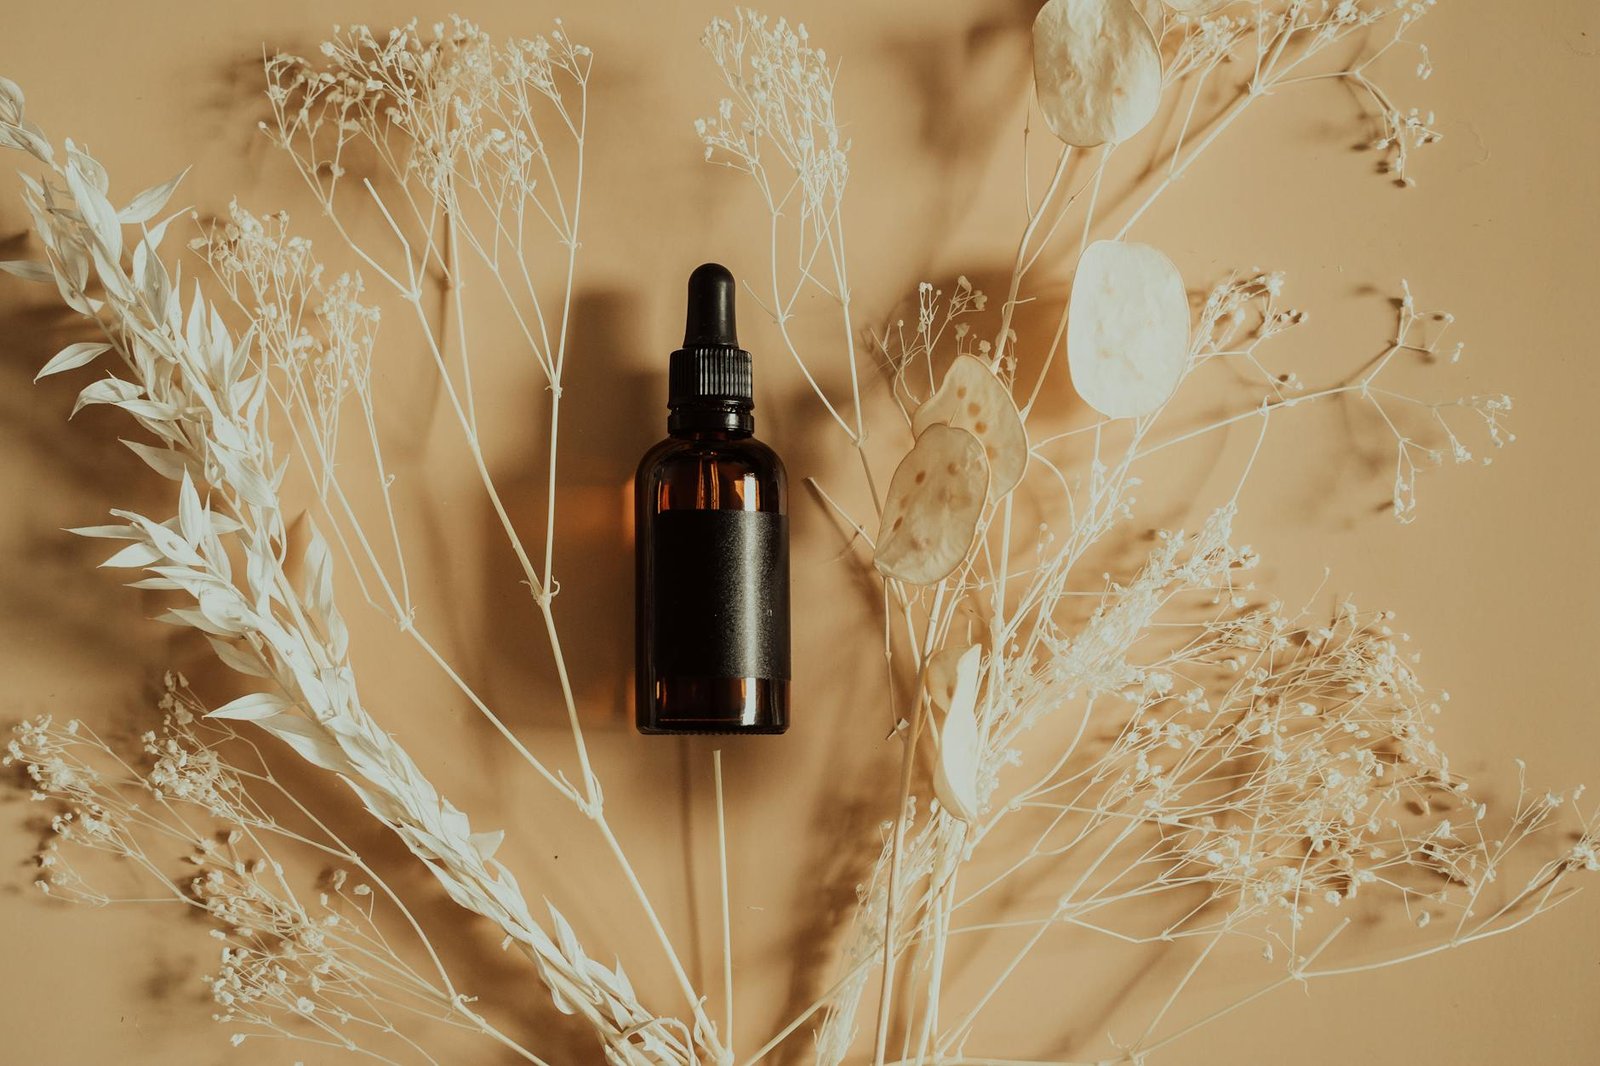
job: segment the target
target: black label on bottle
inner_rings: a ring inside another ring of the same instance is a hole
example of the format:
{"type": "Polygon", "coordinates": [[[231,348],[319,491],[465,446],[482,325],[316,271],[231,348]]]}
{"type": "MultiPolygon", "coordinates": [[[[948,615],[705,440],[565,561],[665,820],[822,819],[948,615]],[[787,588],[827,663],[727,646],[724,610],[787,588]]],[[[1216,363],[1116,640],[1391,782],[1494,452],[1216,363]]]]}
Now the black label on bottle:
{"type": "Polygon", "coordinates": [[[657,673],[662,676],[784,679],[790,678],[788,529],[786,516],[769,512],[712,509],[663,511],[654,515],[652,532],[655,593],[652,632],[657,673]]]}

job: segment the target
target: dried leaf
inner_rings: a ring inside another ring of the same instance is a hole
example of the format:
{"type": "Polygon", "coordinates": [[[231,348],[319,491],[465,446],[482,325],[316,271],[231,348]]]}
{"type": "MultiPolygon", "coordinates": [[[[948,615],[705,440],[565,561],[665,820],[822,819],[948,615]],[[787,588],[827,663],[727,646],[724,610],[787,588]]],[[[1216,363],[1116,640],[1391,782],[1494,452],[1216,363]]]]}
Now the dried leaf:
{"type": "Polygon", "coordinates": [[[936,423],[925,430],[894,473],[887,494],[874,563],[883,574],[914,584],[932,584],[949,575],[964,559],[973,542],[991,476],[979,439],[966,430],[936,423]]]}
{"type": "MultiPolygon", "coordinates": [[[[475,886],[443,868],[440,864],[431,860],[421,851],[415,851],[419,858],[434,874],[451,899],[463,908],[479,913],[487,913],[487,899],[482,892],[476,890],[475,886]]],[[[546,969],[543,962],[535,956],[535,961],[539,963],[542,972],[546,969]]],[[[402,833],[402,837],[407,837],[408,833],[402,833]]],[[[570,1009],[565,1013],[574,1013],[570,1009]]]]}
{"type": "Polygon", "coordinates": [[[976,818],[979,804],[977,780],[980,744],[975,710],[978,692],[982,647],[974,644],[963,652],[956,666],[956,681],[939,739],[939,750],[935,773],[935,792],[941,802],[954,816],[969,822],[976,818]]]}
{"type": "Polygon", "coordinates": [[[179,502],[179,528],[185,541],[191,546],[197,546],[209,530],[204,508],[189,472],[185,469],[181,480],[179,502]]]}
{"type": "Polygon", "coordinates": [[[174,481],[181,480],[189,469],[183,454],[171,449],[156,447],[121,438],[121,442],[142,459],[145,463],[162,476],[174,481]]]}
{"type": "Polygon", "coordinates": [[[237,591],[230,586],[226,590],[219,588],[209,588],[202,590],[197,599],[200,612],[213,625],[211,631],[220,635],[239,636],[254,627],[255,622],[237,591]]]}
{"type": "Polygon", "coordinates": [[[262,692],[245,695],[209,712],[205,717],[234,720],[254,721],[280,714],[292,708],[293,704],[277,693],[262,692]]]}
{"type": "Polygon", "coordinates": [[[286,712],[257,720],[258,725],[291,746],[304,759],[321,768],[340,773],[351,773],[350,762],[335,744],[329,740],[323,730],[313,723],[293,712],[286,712]]]}
{"type": "Polygon", "coordinates": [[[1154,117],[1160,100],[1162,77],[1159,49],[1150,25],[1130,0],[1048,0],[1033,23],[1034,69],[1037,98],[1047,126],[1064,143],[1082,147],[1124,142],[1140,131],[1154,117]]]}
{"type": "Polygon", "coordinates": [[[924,671],[924,686],[933,705],[942,712],[949,709],[958,687],[958,665],[970,648],[956,645],[945,647],[931,656],[924,671]]]}
{"type": "Polygon", "coordinates": [[[308,607],[320,619],[325,619],[332,613],[334,593],[332,567],[332,557],[327,544],[314,521],[308,521],[309,530],[303,557],[303,582],[302,597],[308,607]]]}
{"type": "Polygon", "coordinates": [[[223,637],[236,637],[239,633],[222,630],[215,625],[201,611],[191,608],[174,608],[154,617],[154,620],[166,624],[195,629],[207,634],[223,637]]]}
{"type": "Polygon", "coordinates": [[[474,833],[468,835],[469,842],[483,861],[487,862],[491,860],[504,840],[506,834],[503,829],[490,832],[474,833]]]}
{"type": "Polygon", "coordinates": [[[587,958],[575,933],[570,924],[547,898],[546,905],[552,920],[561,953],[570,961],[578,962],[587,958]]]}
{"type": "Polygon", "coordinates": [[[0,270],[25,280],[39,282],[48,282],[54,280],[54,273],[47,263],[25,260],[12,260],[8,261],[0,261],[0,270]]]}
{"type": "Polygon", "coordinates": [[[962,354],[952,364],[938,390],[913,414],[913,432],[919,436],[932,424],[945,424],[969,431],[979,438],[991,471],[990,491],[993,498],[999,498],[1012,490],[1021,479],[1028,463],[1028,447],[1025,427],[1010,392],[981,359],[962,354]]]}
{"type": "Polygon", "coordinates": [[[155,217],[166,205],[172,194],[188,172],[188,167],[182,172],[163,184],[142,191],[125,207],[118,214],[119,220],[125,224],[141,224],[155,217]]]}
{"type": "Polygon", "coordinates": [[[1070,298],[1068,329],[1068,354],[1072,383],[1083,400],[1102,414],[1112,418],[1143,416],[1160,408],[1174,392],[1188,365],[1189,308],[1182,280],[1174,264],[1156,248],[1132,242],[1098,241],[1086,249],[1079,263],[1070,298]]]}
{"type": "Polygon", "coordinates": [[[222,663],[234,671],[248,676],[264,678],[270,676],[261,664],[256,655],[232,643],[207,634],[206,638],[222,663]]]}
{"type": "Polygon", "coordinates": [[[137,528],[131,525],[98,525],[96,526],[72,527],[64,531],[80,536],[109,539],[130,540],[138,540],[143,539],[142,534],[137,528]]]}
{"type": "Polygon", "coordinates": [[[21,87],[13,80],[0,76],[0,100],[7,104],[13,114],[18,117],[22,114],[25,103],[25,98],[21,87]]]}
{"type": "Polygon", "coordinates": [[[88,342],[78,342],[64,348],[49,360],[34,378],[35,383],[45,377],[86,365],[105,352],[111,350],[111,344],[88,342]]]}
{"type": "Polygon", "coordinates": [[[164,554],[152,544],[141,541],[131,544],[120,550],[100,564],[101,567],[122,568],[143,567],[166,558],[164,554]]]}
{"type": "Polygon", "coordinates": [[[86,224],[98,240],[96,251],[102,252],[108,262],[114,264],[119,260],[122,250],[121,224],[104,191],[104,173],[97,163],[79,154],[74,154],[66,170],[68,185],[86,224]]]}
{"type": "MultiPolygon", "coordinates": [[[[173,579],[160,577],[149,577],[124,583],[125,587],[144,590],[165,591],[179,591],[184,589],[185,585],[173,579]]],[[[207,639],[211,639],[207,634],[207,639]]]]}
{"type": "Polygon", "coordinates": [[[144,516],[128,511],[114,510],[112,514],[129,519],[139,526],[146,539],[163,552],[168,558],[187,561],[198,559],[183,538],[169,524],[156,522],[144,516]]]}
{"type": "Polygon", "coordinates": [[[76,415],[83,407],[96,404],[115,404],[138,398],[142,395],[142,388],[137,384],[114,378],[104,378],[94,382],[80,392],[71,414],[76,415]]]}

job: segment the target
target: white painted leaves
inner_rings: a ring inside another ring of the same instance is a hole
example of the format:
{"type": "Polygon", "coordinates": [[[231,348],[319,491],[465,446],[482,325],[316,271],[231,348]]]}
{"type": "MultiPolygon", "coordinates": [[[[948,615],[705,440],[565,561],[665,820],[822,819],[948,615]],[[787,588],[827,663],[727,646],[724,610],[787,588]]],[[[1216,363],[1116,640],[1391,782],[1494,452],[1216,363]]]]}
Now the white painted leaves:
{"type": "Polygon", "coordinates": [[[90,342],[79,342],[67,346],[50,359],[34,378],[35,383],[45,377],[86,365],[102,354],[111,350],[111,344],[90,342]]]}
{"type": "Polygon", "coordinates": [[[1182,279],[1173,263],[1159,250],[1144,244],[1107,240],[1089,245],[1080,260],[1070,299],[1067,340],[1070,371],[1074,387],[1085,402],[1108,418],[1138,417],[1155,411],[1170,397],[1186,371],[1188,358],[1189,310],[1182,279]]]}
{"type": "Polygon", "coordinates": [[[185,168],[182,172],[163,184],[149,188],[141,192],[125,207],[118,212],[119,221],[125,224],[141,224],[149,221],[162,211],[190,168],[185,168]]]}
{"type": "Polygon", "coordinates": [[[1033,24],[1034,70],[1037,98],[1047,126],[1064,143],[1081,147],[1126,141],[1148,124],[1158,108],[1162,84],[1161,61],[1155,35],[1132,0],[1048,0],[1033,24]]]}
{"type": "Polygon", "coordinates": [[[41,282],[53,282],[55,275],[46,262],[23,260],[0,261],[0,272],[4,272],[28,281],[41,282]]]}
{"type": "Polygon", "coordinates": [[[1028,450],[1025,428],[1010,392],[981,360],[969,355],[960,355],[952,364],[938,390],[913,415],[913,432],[920,437],[930,425],[943,424],[966,430],[979,439],[991,472],[989,491],[994,499],[1005,495],[1021,480],[1027,464],[1028,450]]]}
{"type": "Polygon", "coordinates": [[[887,494],[874,563],[886,575],[915,584],[931,584],[944,578],[958,566],[972,544],[990,481],[989,467],[980,440],[967,430],[937,423],[927,428],[893,474],[887,494]]]}
{"type": "Polygon", "coordinates": [[[955,816],[966,821],[975,820],[979,807],[978,780],[980,741],[976,713],[982,651],[981,645],[973,645],[965,650],[956,664],[954,687],[950,695],[943,727],[940,733],[938,757],[935,769],[935,792],[941,803],[955,816]]]}
{"type": "Polygon", "coordinates": [[[25,99],[19,84],[0,76],[0,148],[9,148],[27,151],[42,162],[50,162],[53,156],[52,147],[38,126],[24,117],[25,99]]]}
{"type": "Polygon", "coordinates": [[[240,697],[209,712],[207,717],[221,719],[249,721],[258,721],[292,710],[294,705],[279,694],[268,692],[257,692],[240,697]]]}

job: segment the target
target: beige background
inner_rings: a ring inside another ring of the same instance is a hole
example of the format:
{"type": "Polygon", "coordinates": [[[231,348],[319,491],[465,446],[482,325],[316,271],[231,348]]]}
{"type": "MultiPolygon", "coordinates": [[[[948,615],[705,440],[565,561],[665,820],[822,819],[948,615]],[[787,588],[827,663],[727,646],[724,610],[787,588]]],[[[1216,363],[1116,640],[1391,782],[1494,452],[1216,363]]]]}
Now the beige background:
{"type": "MultiPolygon", "coordinates": [[[[1519,442],[1487,469],[1446,470],[1423,481],[1421,519],[1402,529],[1379,510],[1387,486],[1334,408],[1287,427],[1246,497],[1244,533],[1267,557],[1263,579],[1290,595],[1309,593],[1330,565],[1329,591],[1392,607],[1426,650],[1425,678],[1454,692],[1443,733],[1461,767],[1506,789],[1519,753],[1541,784],[1600,783],[1592,660],[1600,643],[1595,349],[1600,17],[1592,0],[1446,2],[1423,29],[1439,70],[1402,98],[1437,108],[1447,140],[1417,157],[1418,190],[1390,188],[1348,146],[1365,133],[1349,96],[1328,86],[1267,105],[1226,137],[1140,228],[1174,255],[1192,285],[1250,263],[1289,270],[1291,300],[1314,314],[1293,352],[1303,376],[1324,381],[1361,362],[1388,336],[1387,295],[1407,276],[1425,304],[1455,310],[1468,350],[1455,391],[1514,393],[1519,442]]],[[[633,461],[661,430],[665,354],[675,344],[682,275],[706,257],[755,271],[754,204],[738,181],[703,166],[688,122],[714,104],[717,86],[695,43],[711,4],[604,1],[565,10],[572,33],[595,48],[592,184],[564,492],[561,618],[573,635],[592,746],[627,843],[706,988],[718,985],[707,746],[639,739],[624,718],[630,577],[620,513],[633,461]]],[[[793,9],[844,64],[840,104],[855,140],[850,216],[863,320],[879,322],[916,281],[1004,270],[1019,226],[1015,177],[1027,80],[1027,3],[811,3],[793,9]]],[[[260,44],[308,50],[333,19],[387,24],[418,12],[392,0],[321,3],[56,3],[10,4],[0,19],[0,71],[26,87],[32,116],[53,135],[88,142],[126,195],[193,161],[188,197],[204,212],[237,196],[257,210],[307,210],[282,164],[253,132],[260,44]]],[[[833,622],[861,605],[826,522],[797,495],[797,726],[786,740],[727,744],[742,1033],[764,1031],[829,969],[820,961],[866,860],[836,841],[875,836],[890,767],[873,639],[842,640],[833,622]]],[[[198,664],[197,649],[144,619],[150,606],[91,569],[98,552],[57,533],[116,506],[163,506],[160,491],[113,441],[121,422],[92,411],[65,425],[74,382],[28,386],[63,323],[39,291],[0,281],[0,662],[6,718],[47,711],[125,725],[150,714],[141,698],[165,666],[198,664]]],[[[1172,1062],[1593,1062],[1600,1039],[1600,895],[1591,891],[1519,935],[1376,975],[1336,980],[1255,1003],[1177,1047],[1172,1062]]],[[[266,1043],[230,1053],[194,978],[213,964],[211,942],[167,912],[67,910],[29,888],[30,809],[10,795],[0,807],[0,902],[8,964],[0,978],[0,1063],[339,1062],[266,1043]]],[[[406,526],[424,560],[421,598],[450,650],[533,742],[564,752],[542,644],[403,333],[384,370],[404,488],[406,526]]],[[[459,804],[510,829],[506,853],[530,890],[557,899],[598,955],[625,949],[636,982],[660,987],[635,911],[613,894],[577,889],[589,839],[514,764],[432,673],[388,667],[395,637],[358,615],[355,651],[367,699],[459,804]]],[[[479,369],[490,457],[530,523],[538,518],[539,387],[531,368],[505,358],[479,369]]],[[[800,476],[849,470],[763,324],[746,311],[745,341],[759,356],[758,426],[800,476]]],[[[1124,987],[1082,959],[1052,956],[1059,1006],[1011,1018],[1018,1054],[1063,1056],[1062,1028],[1104,1030],[1124,987]]],[[[545,1025],[521,970],[483,934],[451,944],[473,987],[515,1024],[545,1025]]],[[[562,10],[548,0],[479,2],[468,11],[495,32],[536,32],[562,10]]],[[[15,179],[0,177],[0,254],[23,255],[15,179]]],[[[1209,445],[1188,456],[1197,496],[1213,490],[1209,445]]],[[[449,917],[437,890],[399,873],[432,916],[449,917]]],[[[479,1048],[454,1061],[494,1061],[479,1048]]]]}

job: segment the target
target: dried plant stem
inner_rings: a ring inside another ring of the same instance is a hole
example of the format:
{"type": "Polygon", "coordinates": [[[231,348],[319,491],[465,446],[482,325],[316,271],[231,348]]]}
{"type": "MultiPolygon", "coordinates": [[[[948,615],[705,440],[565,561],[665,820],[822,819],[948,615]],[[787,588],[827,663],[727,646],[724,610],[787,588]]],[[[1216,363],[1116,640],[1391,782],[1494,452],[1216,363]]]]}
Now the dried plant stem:
{"type": "Polygon", "coordinates": [[[730,1049],[736,1046],[734,1023],[733,953],[731,927],[730,888],[727,858],[727,836],[723,790],[722,751],[718,749],[713,751],[713,766],[717,820],[719,871],[723,949],[723,981],[726,1000],[723,1040],[730,1049]]]}
{"type": "Polygon", "coordinates": [[[902,731],[903,742],[899,794],[902,802],[893,821],[893,840],[890,851],[879,995],[879,1008],[876,1025],[874,1060],[875,1066],[882,1066],[886,1051],[891,1012],[896,946],[894,933],[901,876],[901,863],[907,819],[904,805],[911,793],[915,756],[925,717],[925,701],[923,677],[919,671],[909,727],[902,731]]]}

